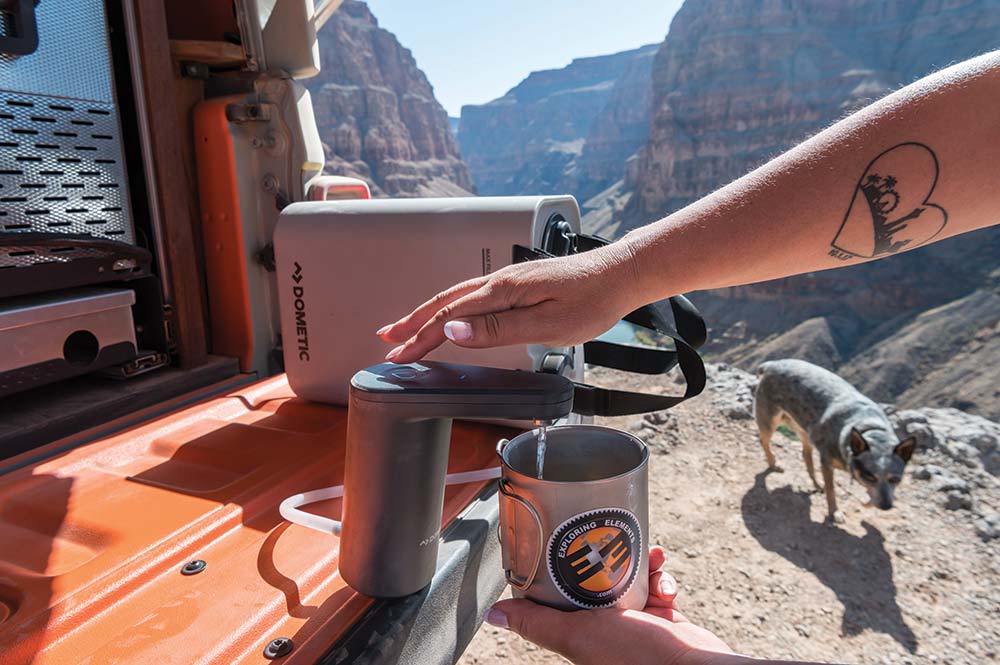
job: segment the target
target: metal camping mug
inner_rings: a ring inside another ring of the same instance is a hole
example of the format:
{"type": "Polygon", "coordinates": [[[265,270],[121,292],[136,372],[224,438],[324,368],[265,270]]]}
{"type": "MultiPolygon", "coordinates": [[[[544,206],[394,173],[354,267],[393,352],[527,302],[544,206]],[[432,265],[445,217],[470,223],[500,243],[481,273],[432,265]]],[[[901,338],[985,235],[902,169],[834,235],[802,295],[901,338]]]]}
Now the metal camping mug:
{"type": "Polygon", "coordinates": [[[536,469],[538,434],[537,429],[498,443],[497,452],[501,460],[499,535],[504,568],[515,597],[523,597],[558,609],[594,609],[614,606],[625,609],[642,609],[646,605],[648,590],[648,449],[641,440],[620,430],[592,425],[563,425],[548,428],[542,480],[536,469]]]}

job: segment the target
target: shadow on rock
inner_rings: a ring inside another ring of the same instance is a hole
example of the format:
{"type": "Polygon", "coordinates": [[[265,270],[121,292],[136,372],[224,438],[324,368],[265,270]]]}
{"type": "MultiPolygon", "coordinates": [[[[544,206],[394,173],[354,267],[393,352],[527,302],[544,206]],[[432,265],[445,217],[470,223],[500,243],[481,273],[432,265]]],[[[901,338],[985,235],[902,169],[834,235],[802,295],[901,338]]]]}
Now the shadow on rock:
{"type": "Polygon", "coordinates": [[[756,475],[754,486],[743,496],[741,507],[744,522],[750,533],[765,549],[779,554],[798,567],[810,572],[834,592],[844,608],[842,630],[844,635],[856,635],[867,629],[887,634],[912,653],[916,650],[918,640],[903,618],[897,603],[892,566],[881,531],[867,522],[861,522],[866,534],[859,537],[832,525],[813,521],[810,516],[811,497],[818,495],[784,486],[768,492],[765,483],[766,471],[756,475]]]}

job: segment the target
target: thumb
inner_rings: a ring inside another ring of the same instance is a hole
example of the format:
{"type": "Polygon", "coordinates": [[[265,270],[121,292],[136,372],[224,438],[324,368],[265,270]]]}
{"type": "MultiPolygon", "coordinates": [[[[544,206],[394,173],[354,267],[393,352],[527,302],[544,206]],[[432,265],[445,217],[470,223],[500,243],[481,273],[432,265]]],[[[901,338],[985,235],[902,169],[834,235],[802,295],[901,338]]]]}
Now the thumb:
{"type": "Polygon", "coordinates": [[[470,348],[484,348],[529,343],[540,343],[548,339],[552,321],[547,317],[543,305],[524,308],[512,309],[448,321],[444,326],[444,335],[458,346],[470,348]]]}
{"type": "Polygon", "coordinates": [[[580,624],[588,619],[587,612],[567,612],[551,608],[523,599],[500,600],[490,608],[485,617],[486,621],[492,625],[511,630],[531,642],[545,649],[570,657],[574,635],[586,634],[581,628],[580,624]]]}

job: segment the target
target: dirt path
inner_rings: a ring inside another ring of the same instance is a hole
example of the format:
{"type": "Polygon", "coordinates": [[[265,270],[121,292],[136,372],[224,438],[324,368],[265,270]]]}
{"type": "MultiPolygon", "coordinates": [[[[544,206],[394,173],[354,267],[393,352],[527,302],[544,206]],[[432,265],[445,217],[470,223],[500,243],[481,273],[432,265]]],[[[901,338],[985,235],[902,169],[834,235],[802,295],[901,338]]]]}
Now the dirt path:
{"type": "MultiPolygon", "coordinates": [[[[866,492],[837,471],[838,497],[847,522],[839,526],[826,525],[823,494],[814,492],[804,468],[799,443],[776,435],[775,453],[785,472],[768,474],[752,421],[710,393],[665,415],[604,420],[609,424],[631,430],[651,445],[650,505],[651,541],[668,549],[667,566],[682,587],[681,605],[688,617],[721,635],[737,652],[763,657],[866,663],[983,663],[1000,661],[1000,540],[984,541],[975,533],[975,513],[965,508],[949,510],[931,481],[913,478],[918,465],[932,463],[959,474],[977,473],[935,451],[918,451],[897,494],[897,505],[888,513],[863,506],[866,492]]],[[[484,625],[460,661],[463,665],[562,663],[563,659],[534,647],[512,634],[484,625]]],[[[1000,481],[980,471],[974,478],[976,502],[1000,508],[1000,481]]],[[[643,385],[634,379],[600,375],[601,384],[637,388],[643,385]]]]}

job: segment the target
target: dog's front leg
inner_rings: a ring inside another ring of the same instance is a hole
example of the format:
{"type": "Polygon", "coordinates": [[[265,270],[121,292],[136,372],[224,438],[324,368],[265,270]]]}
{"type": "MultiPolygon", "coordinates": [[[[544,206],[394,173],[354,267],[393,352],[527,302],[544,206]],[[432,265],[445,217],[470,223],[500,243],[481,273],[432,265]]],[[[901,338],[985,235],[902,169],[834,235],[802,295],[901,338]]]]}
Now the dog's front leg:
{"type": "Polygon", "coordinates": [[[823,479],[826,498],[828,506],[828,515],[829,519],[838,524],[844,523],[845,519],[844,515],[837,508],[834,483],[833,478],[833,469],[829,459],[821,454],[821,468],[823,479]]]}
{"type": "Polygon", "coordinates": [[[805,433],[799,435],[803,445],[803,456],[808,474],[815,489],[818,491],[822,489],[817,480],[815,474],[813,454],[813,447],[809,438],[805,433]]]}

